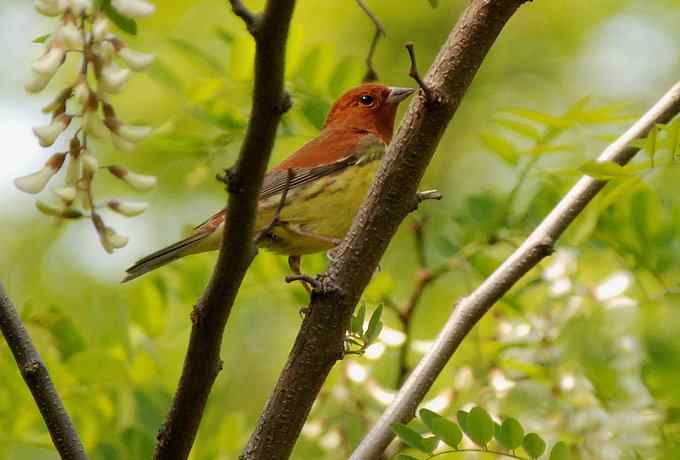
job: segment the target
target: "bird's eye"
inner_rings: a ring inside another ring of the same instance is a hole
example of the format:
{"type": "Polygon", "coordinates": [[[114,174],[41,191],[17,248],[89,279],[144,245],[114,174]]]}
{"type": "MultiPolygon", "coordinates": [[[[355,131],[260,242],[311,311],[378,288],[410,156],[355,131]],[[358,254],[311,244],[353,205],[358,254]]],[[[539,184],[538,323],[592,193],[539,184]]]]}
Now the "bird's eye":
{"type": "Polygon", "coordinates": [[[374,101],[374,99],[372,96],[368,95],[361,95],[359,99],[362,105],[369,106],[373,105],[374,101]]]}

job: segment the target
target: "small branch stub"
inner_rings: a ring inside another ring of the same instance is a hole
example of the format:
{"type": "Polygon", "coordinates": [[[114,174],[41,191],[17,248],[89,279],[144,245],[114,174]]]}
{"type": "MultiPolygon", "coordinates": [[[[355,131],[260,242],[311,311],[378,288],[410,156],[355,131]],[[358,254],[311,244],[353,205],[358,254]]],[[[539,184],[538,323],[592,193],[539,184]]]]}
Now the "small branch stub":
{"type": "Polygon", "coordinates": [[[417,67],[413,42],[409,42],[405,44],[405,46],[409,55],[410,63],[409,76],[414,79],[423,92],[426,102],[434,102],[433,92],[424,82],[420,76],[417,67]]]}
{"type": "Polygon", "coordinates": [[[237,16],[242,19],[251,35],[256,38],[258,30],[259,22],[259,16],[251,11],[245,6],[241,0],[229,0],[233,13],[237,16]]]}
{"type": "Polygon", "coordinates": [[[358,5],[368,17],[375,26],[375,30],[366,59],[367,70],[362,80],[364,83],[376,81],[380,78],[375,70],[373,63],[373,58],[380,38],[386,36],[385,28],[378,18],[366,5],[363,0],[356,0],[358,5]]]}

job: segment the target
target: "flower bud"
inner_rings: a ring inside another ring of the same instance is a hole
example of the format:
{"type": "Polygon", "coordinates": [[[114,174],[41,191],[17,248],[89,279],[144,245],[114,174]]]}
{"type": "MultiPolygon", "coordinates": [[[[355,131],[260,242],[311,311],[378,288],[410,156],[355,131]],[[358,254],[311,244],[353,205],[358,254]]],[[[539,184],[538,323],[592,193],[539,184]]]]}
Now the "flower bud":
{"type": "Polygon", "coordinates": [[[67,49],[72,50],[78,50],[83,48],[83,42],[84,44],[82,33],[80,29],[75,22],[71,21],[61,27],[58,32],[60,35],[67,49]]]}
{"type": "Polygon", "coordinates": [[[32,67],[33,71],[39,74],[47,76],[52,76],[56,72],[63,62],[65,57],[65,50],[60,46],[52,46],[43,56],[34,62],[32,67]]]}
{"type": "Polygon", "coordinates": [[[121,166],[115,165],[107,167],[107,168],[111,174],[125,182],[134,189],[140,191],[147,191],[155,187],[157,183],[156,177],[134,173],[121,166]]]}
{"type": "Polygon", "coordinates": [[[51,79],[52,75],[41,74],[34,71],[31,79],[25,86],[26,91],[30,93],[37,93],[43,90],[47,85],[51,79]]]}
{"type": "Polygon", "coordinates": [[[90,14],[93,12],[93,4],[92,0],[69,0],[70,8],[73,13],[78,16],[83,13],[90,14]]]}
{"type": "Polygon", "coordinates": [[[122,124],[117,128],[116,132],[119,136],[127,141],[132,142],[138,142],[143,140],[149,136],[152,132],[152,128],[148,126],[138,126],[126,125],[122,124]]]}
{"type": "Polygon", "coordinates": [[[74,99],[80,106],[84,106],[89,101],[90,95],[90,90],[85,78],[81,78],[80,80],[73,89],[73,93],[74,99]]]}
{"type": "Polygon", "coordinates": [[[135,147],[134,143],[129,141],[114,133],[112,133],[112,142],[115,148],[120,151],[125,152],[130,152],[134,151],[135,147]]]}
{"type": "Polygon", "coordinates": [[[35,9],[41,14],[49,17],[53,17],[61,15],[64,11],[66,7],[66,3],[64,1],[54,0],[35,0],[34,5],[35,9]]]}
{"type": "Polygon", "coordinates": [[[129,68],[135,71],[140,71],[144,70],[154,61],[155,57],[152,53],[145,53],[134,50],[124,45],[117,53],[129,68]]]}
{"type": "Polygon", "coordinates": [[[83,128],[85,132],[95,138],[101,138],[108,134],[108,131],[102,120],[96,112],[92,111],[86,111],[83,118],[83,128]]]}
{"type": "Polygon", "coordinates": [[[48,147],[52,145],[63,131],[67,128],[71,121],[71,117],[63,113],[53,118],[52,122],[48,125],[41,126],[33,128],[33,132],[38,139],[41,146],[44,147],[48,147]]]}
{"type": "Polygon", "coordinates": [[[136,18],[148,16],[155,11],[155,6],[145,0],[112,0],[111,5],[117,10],[124,15],[136,18]]]}
{"type": "Polygon", "coordinates": [[[36,205],[37,209],[42,213],[47,215],[56,217],[74,219],[83,217],[83,213],[76,209],[65,208],[60,206],[58,207],[54,205],[46,203],[40,200],[36,200],[36,205]]]}
{"type": "Polygon", "coordinates": [[[122,90],[130,74],[130,70],[120,68],[113,63],[111,63],[104,67],[101,72],[101,82],[105,91],[111,93],[117,93],[122,90]]]}
{"type": "Polygon", "coordinates": [[[75,199],[77,195],[77,189],[72,184],[68,186],[55,188],[52,190],[54,194],[58,196],[65,204],[70,205],[75,199]]]}
{"type": "Polygon", "coordinates": [[[51,113],[55,112],[64,113],[66,101],[70,98],[73,93],[72,87],[68,87],[61,92],[53,101],[42,109],[42,113],[51,113]]]}
{"type": "Polygon", "coordinates": [[[103,40],[106,36],[108,32],[108,21],[106,17],[102,15],[98,15],[93,23],[92,30],[92,34],[94,42],[99,42],[103,40]]]}
{"type": "Polygon", "coordinates": [[[99,231],[100,241],[105,250],[109,253],[112,253],[116,249],[126,246],[128,242],[128,238],[124,236],[115,233],[115,231],[110,227],[105,226],[103,230],[99,231]]]}
{"type": "MultiPolygon", "coordinates": [[[[107,64],[111,61],[115,50],[112,44],[108,41],[100,41],[94,43],[92,47],[92,52],[99,58],[102,63],[107,64]]],[[[112,34],[106,34],[104,38],[109,38],[112,34]]]]}
{"type": "Polygon", "coordinates": [[[75,157],[71,154],[68,165],[66,173],[66,177],[65,182],[68,185],[75,185],[81,176],[81,156],[75,157]]]}
{"type": "Polygon", "coordinates": [[[81,156],[82,167],[83,173],[83,178],[90,181],[95,174],[99,166],[97,160],[94,156],[87,154],[81,156]]]}
{"type": "Polygon", "coordinates": [[[118,213],[128,217],[132,217],[137,216],[143,213],[148,207],[148,203],[142,202],[131,202],[121,201],[113,199],[107,202],[107,207],[118,213]]]}
{"type": "Polygon", "coordinates": [[[44,167],[35,173],[17,178],[14,181],[15,186],[20,190],[27,193],[36,194],[42,191],[50,180],[59,170],[63,164],[65,158],[65,154],[55,154],[45,163],[44,167]]]}

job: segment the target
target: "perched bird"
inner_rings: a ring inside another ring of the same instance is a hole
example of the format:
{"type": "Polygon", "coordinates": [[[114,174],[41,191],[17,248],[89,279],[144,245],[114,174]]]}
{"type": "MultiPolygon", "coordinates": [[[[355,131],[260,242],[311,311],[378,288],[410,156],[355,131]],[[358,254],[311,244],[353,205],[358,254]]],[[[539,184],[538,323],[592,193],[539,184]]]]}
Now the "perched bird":
{"type": "MultiPolygon", "coordinates": [[[[362,203],[376,172],[378,164],[392,138],[396,112],[399,103],[413,93],[414,89],[384,86],[380,84],[363,84],[346,92],[333,105],[318,136],[306,144],[284,161],[270,170],[265,176],[260,195],[255,226],[258,246],[289,257],[289,264],[294,273],[299,274],[300,256],[329,250],[338,245],[349,229],[355,215],[362,203]]],[[[223,224],[228,217],[223,209],[198,226],[189,237],[140,259],[128,269],[123,283],[184,256],[219,249],[223,233],[223,224]]]]}

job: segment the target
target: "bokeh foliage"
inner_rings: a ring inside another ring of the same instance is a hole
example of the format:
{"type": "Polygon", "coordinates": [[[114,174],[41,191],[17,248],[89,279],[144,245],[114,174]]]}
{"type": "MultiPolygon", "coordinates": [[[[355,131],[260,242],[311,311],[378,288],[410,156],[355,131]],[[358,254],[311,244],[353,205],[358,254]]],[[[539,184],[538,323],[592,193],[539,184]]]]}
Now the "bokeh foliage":
{"type": "MultiPolygon", "coordinates": [[[[443,416],[480,404],[495,416],[512,416],[553,444],[559,438],[584,459],[677,458],[680,440],[680,360],[678,260],[680,256],[680,210],[676,190],[680,172],[670,144],[672,129],[661,130],[653,147],[625,171],[595,169],[589,161],[680,74],[680,47],[638,49],[665,61],[647,71],[657,76],[615,93],[600,83],[607,59],[626,60],[616,49],[589,59],[618,23],[628,24],[634,39],[658,44],[675,33],[676,0],[535,1],[521,9],[501,36],[445,136],[423,185],[442,190],[444,201],[425,204],[415,217],[424,220],[428,269],[447,268],[425,291],[410,323],[406,365],[414,365],[451,310],[453,303],[489,274],[551,208],[582,171],[615,179],[558,244],[558,253],[524,278],[474,330],[433,388],[427,404],[443,416]]],[[[126,224],[131,246],[111,259],[97,246],[94,232],[51,222],[31,210],[31,199],[14,194],[2,201],[0,277],[19,308],[93,459],[148,459],[179,374],[189,332],[189,313],[209,276],[214,255],[196,256],[122,288],[117,282],[120,273],[137,256],[173,240],[224,203],[223,189],[213,176],[234,161],[249,113],[253,44],[239,20],[219,1],[178,2],[163,0],[151,20],[138,22],[143,33],[128,40],[159,55],[150,75],[138,76],[116,105],[124,116],[159,127],[155,135],[124,160],[131,168],[159,175],[159,189],[148,197],[153,207],[140,224],[126,224]]],[[[285,259],[264,253],[253,264],[228,325],[223,350],[224,368],[215,385],[193,454],[193,459],[236,459],[283,364],[300,321],[298,311],[308,300],[302,288],[284,284],[285,259]]],[[[287,84],[295,104],[281,126],[273,161],[282,159],[316,133],[331,102],[364,74],[363,59],[374,29],[352,1],[300,3],[295,15],[288,50],[287,84]]],[[[398,316],[387,307],[382,316],[385,326],[376,346],[364,356],[347,359],[332,372],[294,454],[294,459],[343,458],[389,400],[398,379],[403,336],[398,316]]],[[[421,68],[430,62],[465,2],[440,0],[435,10],[426,2],[368,1],[388,29],[375,58],[382,81],[409,86],[404,41],[414,41],[421,68]]],[[[54,459],[47,432],[5,346],[0,348],[0,459],[54,459]]],[[[409,217],[392,245],[364,297],[368,317],[378,305],[404,305],[420,275],[409,217]]],[[[10,93],[1,93],[17,112],[29,97],[16,95],[22,88],[8,86],[10,93]]],[[[313,273],[324,269],[324,256],[305,259],[304,269],[313,273]]],[[[13,39],[28,43],[41,33],[37,16],[35,29],[13,39]]],[[[113,182],[101,185],[101,195],[126,193],[113,182]]],[[[21,8],[32,14],[26,2],[13,1],[1,8],[21,8]]],[[[113,162],[121,153],[103,152],[113,162]]],[[[626,62],[632,69],[645,59],[626,62]]],[[[611,82],[623,77],[612,70],[611,82]]]]}

